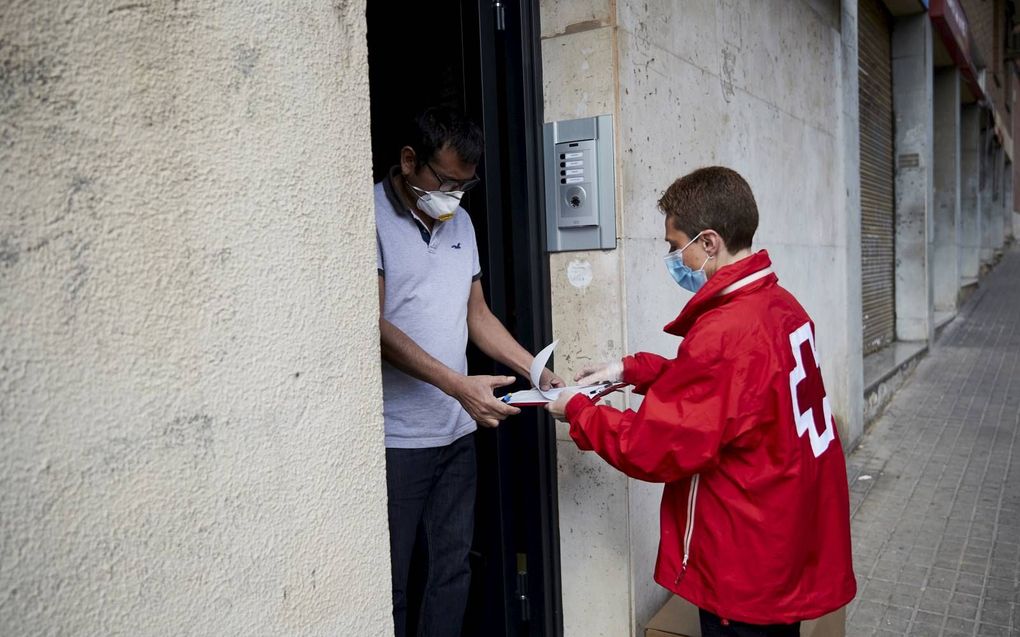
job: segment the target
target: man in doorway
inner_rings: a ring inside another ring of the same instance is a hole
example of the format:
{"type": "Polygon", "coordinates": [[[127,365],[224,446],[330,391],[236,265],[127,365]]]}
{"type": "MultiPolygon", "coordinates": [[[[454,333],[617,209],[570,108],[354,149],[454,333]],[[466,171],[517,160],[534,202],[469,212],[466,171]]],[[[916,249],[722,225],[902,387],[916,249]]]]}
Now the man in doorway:
{"type": "MultiPolygon", "coordinates": [[[[418,614],[419,634],[460,636],[470,582],[469,553],[473,534],[476,473],[474,438],[476,423],[490,428],[520,411],[494,398],[494,389],[512,384],[514,376],[467,375],[466,347],[469,338],[483,353],[526,377],[533,359],[490,311],[480,284],[481,270],[473,223],[459,203],[463,195],[480,181],[475,172],[484,147],[480,128],[455,109],[434,106],[418,116],[397,164],[375,188],[386,458],[395,636],[405,637],[409,612],[418,614]],[[421,530],[427,557],[427,575],[420,609],[408,609],[407,588],[415,544],[421,530]]],[[[543,387],[564,386],[560,379],[546,369],[542,376],[543,387]]]]}
{"type": "Polygon", "coordinates": [[[666,268],[678,285],[695,294],[665,331],[683,338],[675,359],[644,352],[583,371],[579,383],[624,380],[645,397],[636,412],[598,405],[583,395],[561,396],[547,408],[556,418],[570,422],[570,435],[581,450],[593,450],[631,478],[664,483],[661,511],[661,539],[654,577],[659,584],[700,607],[701,635],[716,637],[796,637],[801,623],[847,605],[857,592],[851,559],[848,487],[844,455],[822,379],[812,322],[797,300],[779,285],[767,252],[750,250],[759,215],[750,187],[735,170],[709,166],[675,180],[658,202],[665,215],[666,268]]]}

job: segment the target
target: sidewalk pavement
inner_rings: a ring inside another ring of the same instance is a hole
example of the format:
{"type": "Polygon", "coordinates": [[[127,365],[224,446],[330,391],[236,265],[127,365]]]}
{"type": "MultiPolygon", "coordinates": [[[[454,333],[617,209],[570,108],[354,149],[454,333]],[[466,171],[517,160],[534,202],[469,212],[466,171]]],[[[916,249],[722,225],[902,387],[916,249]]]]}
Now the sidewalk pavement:
{"type": "Polygon", "coordinates": [[[854,564],[858,580],[859,595],[848,608],[847,636],[1020,636],[1020,364],[1020,251],[1014,246],[988,276],[894,398],[884,414],[873,424],[849,459],[854,564]]]}

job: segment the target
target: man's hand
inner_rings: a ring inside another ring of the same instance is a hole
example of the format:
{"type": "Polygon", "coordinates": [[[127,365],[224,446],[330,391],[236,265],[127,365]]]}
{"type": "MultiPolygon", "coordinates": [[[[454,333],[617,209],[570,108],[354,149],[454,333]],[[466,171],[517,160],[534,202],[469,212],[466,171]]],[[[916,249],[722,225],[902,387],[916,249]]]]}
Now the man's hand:
{"type": "Polygon", "coordinates": [[[623,365],[622,360],[605,363],[585,365],[575,376],[575,380],[578,384],[583,386],[603,382],[617,383],[622,381],[623,365]]]}
{"type": "Polygon", "coordinates": [[[547,391],[552,388],[558,388],[566,386],[565,382],[546,367],[543,371],[540,378],[540,390],[547,391]]]}
{"type": "Polygon", "coordinates": [[[508,386],[514,382],[515,378],[511,376],[499,376],[476,375],[472,376],[462,376],[449,394],[458,400],[471,417],[480,425],[487,427],[497,427],[502,420],[509,416],[519,414],[520,409],[504,403],[497,399],[492,392],[495,388],[508,386]]]}
{"type": "Polygon", "coordinates": [[[565,412],[565,408],[570,399],[579,392],[577,391],[565,391],[560,393],[559,397],[554,401],[546,405],[545,409],[551,416],[557,420],[566,422],[565,412]]]}

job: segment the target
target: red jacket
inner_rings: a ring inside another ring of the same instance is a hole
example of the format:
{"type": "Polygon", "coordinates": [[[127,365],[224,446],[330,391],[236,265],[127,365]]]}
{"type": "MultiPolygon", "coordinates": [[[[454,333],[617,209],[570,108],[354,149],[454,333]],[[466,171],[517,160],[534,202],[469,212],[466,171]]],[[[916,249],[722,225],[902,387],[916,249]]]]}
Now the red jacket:
{"type": "Polygon", "coordinates": [[[598,405],[578,394],[565,407],[571,435],[580,449],[592,450],[632,478],[665,483],[661,506],[661,534],[654,580],[690,602],[723,618],[756,624],[789,623],[814,618],[846,605],[857,593],[851,558],[848,485],[843,451],[822,383],[814,341],[814,327],[805,311],[771,272],[724,295],[723,289],[771,266],[767,252],[762,251],[718,271],[664,330],[683,338],[675,360],[644,352],[624,358],[624,379],[645,397],[637,412],[598,405]]]}

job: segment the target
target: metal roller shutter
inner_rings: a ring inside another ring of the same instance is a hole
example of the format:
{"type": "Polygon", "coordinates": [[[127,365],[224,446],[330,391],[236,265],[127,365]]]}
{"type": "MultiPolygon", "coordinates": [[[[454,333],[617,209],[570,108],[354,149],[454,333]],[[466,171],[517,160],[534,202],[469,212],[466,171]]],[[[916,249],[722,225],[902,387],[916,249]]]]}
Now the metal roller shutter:
{"type": "Polygon", "coordinates": [[[894,168],[891,45],[891,16],[879,0],[860,0],[858,6],[859,62],[860,167],[863,345],[865,355],[880,349],[895,339],[894,198],[894,168]]]}

